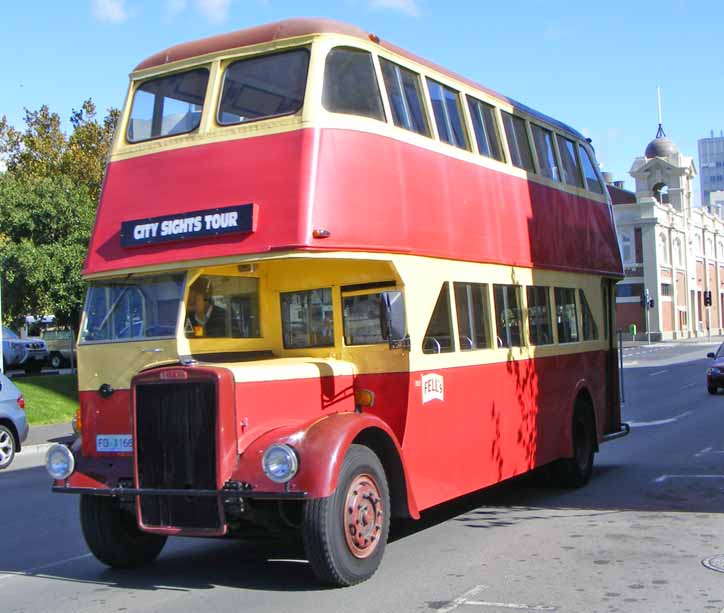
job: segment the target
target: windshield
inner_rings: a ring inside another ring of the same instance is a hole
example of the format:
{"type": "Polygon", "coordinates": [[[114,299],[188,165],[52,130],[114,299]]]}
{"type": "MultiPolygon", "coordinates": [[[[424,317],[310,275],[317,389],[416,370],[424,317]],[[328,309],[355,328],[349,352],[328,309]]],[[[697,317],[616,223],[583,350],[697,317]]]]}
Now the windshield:
{"type": "Polygon", "coordinates": [[[175,336],[180,303],[183,291],[184,274],[167,274],[118,280],[93,284],[89,289],[86,300],[84,325],[81,334],[81,342],[99,342],[122,341],[175,336]]]}

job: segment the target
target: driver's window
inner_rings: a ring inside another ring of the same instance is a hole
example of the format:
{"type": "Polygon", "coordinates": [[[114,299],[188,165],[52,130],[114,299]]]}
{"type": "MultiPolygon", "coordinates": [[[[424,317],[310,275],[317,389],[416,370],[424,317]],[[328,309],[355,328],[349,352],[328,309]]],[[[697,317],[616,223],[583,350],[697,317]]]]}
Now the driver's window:
{"type": "Polygon", "coordinates": [[[258,279],[247,277],[237,277],[214,275],[203,275],[195,280],[190,287],[186,307],[185,333],[188,338],[204,337],[211,338],[255,338],[260,336],[258,279]]]}

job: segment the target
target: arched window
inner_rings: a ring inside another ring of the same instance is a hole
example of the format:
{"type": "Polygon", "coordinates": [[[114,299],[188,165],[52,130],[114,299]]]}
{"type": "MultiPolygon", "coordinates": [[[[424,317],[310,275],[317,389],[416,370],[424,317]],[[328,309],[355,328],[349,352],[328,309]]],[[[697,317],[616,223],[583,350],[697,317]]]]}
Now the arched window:
{"type": "Polygon", "coordinates": [[[683,258],[682,243],[680,238],[676,238],[674,241],[674,261],[675,265],[679,267],[683,267],[683,258]]]}
{"type": "Polygon", "coordinates": [[[621,247],[622,257],[625,264],[633,264],[632,242],[630,236],[624,234],[621,238],[621,247]]]}
{"type": "Polygon", "coordinates": [[[659,203],[665,204],[670,202],[669,198],[668,187],[665,183],[662,182],[655,185],[652,190],[654,196],[659,203]]]}
{"type": "Polygon", "coordinates": [[[709,256],[713,256],[713,241],[710,237],[706,239],[706,255],[709,256]]]}
{"type": "Polygon", "coordinates": [[[661,258],[661,263],[665,265],[670,265],[670,261],[668,243],[668,238],[665,232],[659,235],[659,251],[661,258]]]}

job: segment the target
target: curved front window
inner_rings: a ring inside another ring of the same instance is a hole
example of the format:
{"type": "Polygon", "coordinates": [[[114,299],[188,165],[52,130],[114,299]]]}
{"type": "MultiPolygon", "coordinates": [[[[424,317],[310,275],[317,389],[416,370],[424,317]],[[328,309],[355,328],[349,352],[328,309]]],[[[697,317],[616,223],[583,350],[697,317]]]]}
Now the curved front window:
{"type": "Polygon", "coordinates": [[[187,133],[197,129],[200,123],[209,75],[209,71],[205,67],[145,81],[135,91],[126,133],[127,139],[131,144],[157,138],[187,133]]]}
{"type": "Polygon", "coordinates": [[[138,277],[93,283],[89,288],[86,300],[84,323],[81,333],[81,343],[141,340],[151,338],[175,337],[180,306],[183,294],[184,274],[167,274],[138,277]]]}

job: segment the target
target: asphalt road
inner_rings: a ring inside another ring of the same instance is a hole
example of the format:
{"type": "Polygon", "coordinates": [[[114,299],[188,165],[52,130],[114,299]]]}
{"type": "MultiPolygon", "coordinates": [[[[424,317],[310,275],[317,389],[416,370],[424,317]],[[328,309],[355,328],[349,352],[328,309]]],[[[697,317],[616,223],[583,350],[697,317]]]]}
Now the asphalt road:
{"type": "Polygon", "coordinates": [[[632,423],[632,436],[605,444],[597,456],[594,478],[587,488],[571,491],[544,488],[536,478],[518,479],[428,511],[421,521],[395,524],[382,567],[370,581],[349,589],[324,589],[317,586],[301,553],[292,544],[172,539],[154,566],[124,573],[107,569],[88,554],[79,530],[76,497],[51,494],[40,455],[20,454],[12,468],[0,474],[0,600],[2,612],[29,611],[314,611],[320,613],[343,611],[424,611],[482,613],[521,610],[585,612],[647,612],[724,611],[724,574],[706,568],[701,561],[724,554],[724,396],[709,396],[703,379],[708,345],[661,347],[627,357],[625,418],[632,423]]]}

